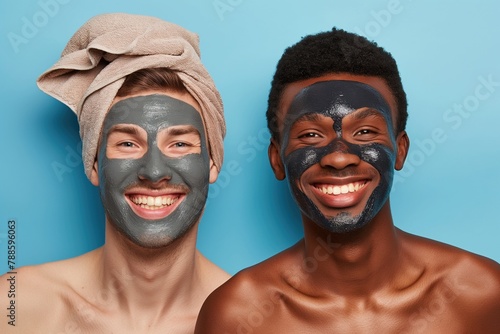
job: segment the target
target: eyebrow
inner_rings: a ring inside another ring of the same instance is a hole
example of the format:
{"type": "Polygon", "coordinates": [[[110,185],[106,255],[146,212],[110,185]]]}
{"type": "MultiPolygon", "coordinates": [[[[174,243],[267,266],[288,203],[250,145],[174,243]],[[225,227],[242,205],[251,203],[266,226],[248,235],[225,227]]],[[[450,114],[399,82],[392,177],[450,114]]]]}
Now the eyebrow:
{"type": "Polygon", "coordinates": [[[108,135],[114,133],[118,132],[119,133],[123,133],[133,135],[140,135],[139,130],[135,127],[130,125],[118,124],[119,125],[114,125],[110,130],[108,134],[108,135]]]}
{"type": "Polygon", "coordinates": [[[188,125],[180,127],[170,127],[165,129],[159,130],[161,131],[165,130],[169,135],[176,136],[188,134],[195,134],[199,136],[200,134],[198,130],[195,127],[188,125]]]}
{"type": "Polygon", "coordinates": [[[320,121],[324,116],[321,115],[316,113],[310,113],[303,115],[294,121],[294,125],[296,123],[310,121],[320,121]]]}
{"type": "Polygon", "coordinates": [[[377,110],[372,108],[365,108],[354,112],[352,115],[352,116],[355,120],[359,120],[364,119],[369,117],[373,117],[382,118],[385,120],[385,118],[380,111],[377,110]]]}

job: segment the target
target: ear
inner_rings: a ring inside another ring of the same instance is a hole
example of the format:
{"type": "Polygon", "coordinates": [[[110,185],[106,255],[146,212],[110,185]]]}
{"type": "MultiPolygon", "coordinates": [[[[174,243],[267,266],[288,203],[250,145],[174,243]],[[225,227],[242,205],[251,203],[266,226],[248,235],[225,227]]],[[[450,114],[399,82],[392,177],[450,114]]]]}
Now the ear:
{"type": "Polygon", "coordinates": [[[274,139],[271,139],[271,141],[268,148],[268,155],[270,163],[271,166],[275,175],[276,179],[281,180],[285,179],[286,175],[282,160],[281,161],[280,151],[280,147],[274,139]]]}
{"type": "Polygon", "coordinates": [[[409,149],[410,145],[410,141],[406,131],[403,131],[398,134],[396,141],[397,147],[397,153],[395,165],[395,169],[399,171],[403,168],[409,149]]]}
{"type": "Polygon", "coordinates": [[[212,183],[216,182],[219,172],[216,166],[212,160],[211,158],[210,161],[210,167],[209,182],[212,183]]]}
{"type": "Polygon", "coordinates": [[[90,179],[91,183],[95,186],[99,186],[99,182],[98,171],[97,158],[93,165],[93,167],[91,173],[90,179]]]}

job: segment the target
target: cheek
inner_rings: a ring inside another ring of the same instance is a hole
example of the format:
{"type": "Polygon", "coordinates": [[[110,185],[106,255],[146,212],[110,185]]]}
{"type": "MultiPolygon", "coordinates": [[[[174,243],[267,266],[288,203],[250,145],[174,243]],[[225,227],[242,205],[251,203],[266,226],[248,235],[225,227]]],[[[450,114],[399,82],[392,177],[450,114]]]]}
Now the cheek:
{"type": "Polygon", "coordinates": [[[193,187],[198,187],[203,186],[208,183],[209,177],[209,163],[202,155],[198,154],[190,154],[179,158],[172,162],[172,168],[176,170],[186,184],[193,187]]]}
{"type": "Polygon", "coordinates": [[[108,191],[111,189],[124,189],[128,185],[132,183],[136,178],[137,173],[139,166],[139,161],[134,159],[111,159],[103,158],[100,170],[100,181],[108,191]]]}
{"type": "Polygon", "coordinates": [[[364,161],[373,166],[379,173],[382,179],[382,181],[389,182],[392,178],[394,171],[393,167],[395,162],[396,156],[394,152],[389,148],[383,145],[379,144],[372,144],[361,147],[360,153],[360,158],[364,161]]]}
{"type": "Polygon", "coordinates": [[[318,150],[313,148],[301,148],[303,149],[298,149],[290,153],[286,156],[284,160],[287,176],[291,180],[298,181],[303,173],[309,168],[315,164],[319,163],[320,157],[318,150]]]}
{"type": "Polygon", "coordinates": [[[364,161],[372,165],[378,169],[386,169],[391,166],[391,163],[394,162],[396,157],[394,152],[389,148],[383,145],[379,144],[372,144],[370,145],[362,146],[360,150],[360,158],[364,161]]]}

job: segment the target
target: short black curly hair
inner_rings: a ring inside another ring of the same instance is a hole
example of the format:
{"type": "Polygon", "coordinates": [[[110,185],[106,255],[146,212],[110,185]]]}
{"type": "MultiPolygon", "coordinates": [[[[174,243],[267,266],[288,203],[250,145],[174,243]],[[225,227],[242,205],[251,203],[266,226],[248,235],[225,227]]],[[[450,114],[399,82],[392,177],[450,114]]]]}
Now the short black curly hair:
{"type": "Polygon", "coordinates": [[[375,43],[361,36],[341,29],[333,28],[332,30],[304,37],[296,44],[286,49],[278,63],[272,82],[268,100],[268,108],[266,114],[268,127],[271,133],[272,138],[279,141],[279,133],[277,121],[277,113],[283,91],[288,84],[299,81],[333,73],[344,73],[368,76],[375,76],[384,79],[394,96],[397,104],[398,116],[395,132],[399,133],[405,129],[408,116],[407,109],[407,101],[396,62],[391,54],[375,43]]]}

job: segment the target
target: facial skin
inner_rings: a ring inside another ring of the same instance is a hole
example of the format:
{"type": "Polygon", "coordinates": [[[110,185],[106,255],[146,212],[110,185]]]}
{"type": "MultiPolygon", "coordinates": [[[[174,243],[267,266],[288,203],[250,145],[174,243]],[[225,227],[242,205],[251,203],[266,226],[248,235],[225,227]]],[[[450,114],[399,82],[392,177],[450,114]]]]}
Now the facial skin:
{"type": "Polygon", "coordinates": [[[284,172],[288,178],[291,191],[304,216],[330,232],[338,233],[351,231],[361,228],[374,218],[388,200],[393,178],[394,169],[402,168],[402,162],[406,153],[406,147],[398,154],[399,145],[408,145],[406,134],[396,137],[393,126],[395,122],[389,103],[379,91],[366,83],[348,80],[319,80],[308,85],[301,85],[300,90],[295,89],[295,95],[290,99],[282,116],[281,142],[280,149],[270,150],[271,162],[278,177],[284,172]]]}
{"type": "Polygon", "coordinates": [[[98,157],[93,174],[93,183],[99,185],[101,197],[108,221],[118,230],[134,243],[147,248],[164,247],[185,234],[199,219],[204,208],[208,192],[208,184],[215,181],[217,174],[208,152],[204,127],[199,111],[195,109],[193,101],[177,94],[173,97],[167,95],[154,94],[150,95],[129,97],[119,101],[112,106],[104,121],[98,157]]]}

